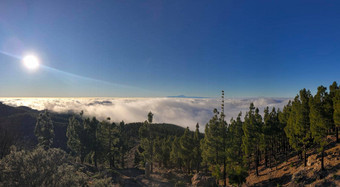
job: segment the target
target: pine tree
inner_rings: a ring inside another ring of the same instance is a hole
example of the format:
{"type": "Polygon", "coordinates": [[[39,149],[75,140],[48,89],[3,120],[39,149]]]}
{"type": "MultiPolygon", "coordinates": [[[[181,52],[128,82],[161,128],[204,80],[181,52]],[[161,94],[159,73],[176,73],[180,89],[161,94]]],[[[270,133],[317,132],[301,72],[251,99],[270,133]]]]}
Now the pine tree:
{"type": "Polygon", "coordinates": [[[340,127],[340,101],[339,90],[340,84],[339,87],[335,81],[334,81],[332,85],[328,88],[330,88],[330,94],[329,92],[330,97],[332,100],[332,104],[333,108],[332,112],[334,125],[336,140],[337,144],[338,143],[340,142],[339,139],[338,130],[340,127]]]}
{"type": "Polygon", "coordinates": [[[218,109],[214,109],[214,115],[206,126],[204,139],[203,139],[201,144],[203,163],[209,166],[209,168],[212,172],[213,175],[217,180],[222,179],[225,181],[226,175],[226,164],[227,144],[226,140],[227,140],[226,136],[227,130],[227,125],[223,119],[223,112],[221,116],[217,110],[218,109]]]}
{"type": "Polygon", "coordinates": [[[264,124],[263,128],[264,138],[264,146],[265,162],[265,166],[268,167],[268,158],[269,160],[269,167],[271,167],[270,160],[271,160],[268,152],[269,152],[272,140],[272,125],[271,118],[269,112],[269,107],[267,106],[264,110],[264,124]]]}
{"type": "Polygon", "coordinates": [[[161,138],[158,136],[154,139],[153,144],[153,149],[154,161],[157,162],[159,167],[162,167],[163,155],[162,148],[161,150],[162,144],[163,139],[159,139],[161,138]]]}
{"type": "Polygon", "coordinates": [[[180,147],[179,138],[177,137],[175,137],[172,143],[170,155],[170,160],[172,164],[172,166],[174,166],[180,169],[182,169],[182,160],[180,156],[180,147]]]}
{"type": "Polygon", "coordinates": [[[288,104],[284,106],[283,110],[278,112],[280,124],[280,131],[282,134],[284,141],[284,151],[286,159],[287,161],[287,154],[289,149],[289,145],[288,138],[285,131],[286,128],[288,123],[289,117],[291,110],[291,101],[289,100],[288,104]]]}
{"type": "Polygon", "coordinates": [[[114,123],[110,123],[109,120],[104,120],[99,124],[98,133],[98,141],[100,145],[99,157],[100,157],[103,163],[108,162],[110,168],[115,168],[115,163],[117,155],[118,157],[119,148],[118,150],[119,134],[120,136],[119,131],[116,124],[114,123]]]}
{"type": "Polygon", "coordinates": [[[139,131],[139,135],[141,140],[140,144],[143,149],[144,150],[142,154],[145,162],[149,162],[150,164],[151,169],[150,170],[151,174],[153,171],[153,159],[154,161],[153,155],[154,151],[153,150],[154,145],[154,141],[153,143],[155,137],[154,134],[151,129],[151,124],[153,120],[153,115],[151,111],[148,114],[148,120],[144,122],[144,124],[140,127],[139,131]]]}
{"type": "Polygon", "coordinates": [[[187,127],[184,133],[180,139],[179,144],[180,142],[180,154],[181,158],[183,161],[184,165],[187,169],[188,175],[191,171],[191,161],[193,158],[193,140],[192,136],[188,127],[187,127]]]}
{"type": "Polygon", "coordinates": [[[197,122],[196,127],[196,128],[193,141],[193,162],[197,173],[199,173],[201,160],[202,160],[201,155],[200,138],[199,125],[197,122]]]}
{"type": "Polygon", "coordinates": [[[168,164],[170,160],[171,143],[172,142],[170,137],[168,138],[163,138],[161,142],[161,149],[162,157],[161,155],[162,160],[162,164],[164,167],[168,167],[168,164]]]}
{"type": "Polygon", "coordinates": [[[98,138],[99,134],[98,135],[99,121],[94,117],[91,119],[87,118],[84,122],[84,128],[86,136],[86,141],[85,146],[87,150],[87,153],[91,153],[91,162],[94,162],[95,167],[97,167],[98,152],[99,144],[98,138]]]}
{"type": "Polygon", "coordinates": [[[54,126],[48,111],[46,109],[44,112],[40,113],[37,119],[37,123],[36,124],[34,133],[38,140],[38,145],[43,147],[45,150],[51,147],[53,143],[53,140],[55,136],[54,131],[54,126]]]}
{"type": "Polygon", "coordinates": [[[262,118],[260,114],[259,113],[259,109],[254,107],[254,103],[251,103],[249,109],[249,110],[246,114],[242,128],[244,133],[243,139],[242,140],[243,142],[242,147],[245,153],[245,159],[249,161],[252,157],[255,164],[256,173],[257,177],[259,174],[258,170],[260,155],[261,142],[263,141],[262,126],[263,126],[262,122],[262,118]]]}
{"type": "Polygon", "coordinates": [[[301,153],[304,157],[304,166],[308,165],[307,164],[307,150],[311,143],[312,137],[311,138],[310,126],[309,111],[310,113],[309,104],[309,99],[311,96],[310,90],[302,89],[299,95],[295,97],[294,102],[293,100],[291,110],[285,131],[289,140],[290,145],[297,151],[301,153]]]}
{"type": "Polygon", "coordinates": [[[248,175],[247,169],[244,165],[244,163],[242,159],[243,155],[242,148],[241,150],[242,145],[242,141],[243,131],[242,127],[243,123],[241,120],[242,113],[240,112],[235,121],[232,117],[228,131],[228,142],[227,157],[229,165],[228,176],[230,185],[231,184],[236,185],[240,185],[245,182],[248,175]]]}
{"type": "Polygon", "coordinates": [[[153,121],[153,113],[150,111],[148,114],[148,122],[151,124],[153,121]]]}
{"type": "Polygon", "coordinates": [[[276,163],[279,152],[280,154],[280,150],[284,145],[284,139],[285,135],[283,130],[284,128],[280,122],[279,119],[279,109],[277,112],[274,106],[270,114],[271,122],[271,129],[272,135],[271,140],[272,138],[271,153],[272,153],[271,157],[274,159],[275,163],[276,163]]]}
{"type": "Polygon", "coordinates": [[[333,106],[334,112],[333,117],[336,128],[336,134],[337,142],[339,142],[338,134],[338,130],[340,127],[340,91],[339,88],[336,92],[335,97],[333,99],[333,106]]]}
{"type": "Polygon", "coordinates": [[[310,127],[312,135],[316,144],[319,145],[319,150],[321,153],[321,169],[324,170],[324,151],[325,147],[327,144],[327,139],[328,131],[332,126],[333,122],[331,113],[332,107],[332,103],[330,97],[326,91],[327,88],[319,85],[317,93],[314,97],[311,97],[309,101],[310,109],[310,127]]]}
{"type": "Polygon", "coordinates": [[[238,165],[242,164],[242,160],[243,154],[241,147],[242,147],[242,143],[243,131],[242,127],[243,123],[241,120],[242,112],[240,112],[235,120],[232,118],[230,122],[230,125],[228,129],[228,142],[229,140],[228,146],[229,144],[227,151],[228,162],[230,163],[232,167],[238,165]]]}
{"type": "Polygon", "coordinates": [[[80,115],[80,122],[76,116],[74,116],[69,119],[69,123],[67,129],[66,135],[68,139],[67,141],[67,145],[68,147],[72,152],[74,154],[80,157],[81,164],[82,162],[83,164],[86,154],[87,154],[86,149],[85,140],[86,142],[86,133],[85,133],[83,120],[82,118],[83,112],[81,112],[80,115]]]}
{"type": "Polygon", "coordinates": [[[265,154],[265,164],[266,168],[269,160],[269,167],[271,167],[272,162],[271,162],[273,158],[275,162],[276,160],[277,154],[282,140],[282,136],[286,136],[282,133],[283,127],[280,127],[280,124],[278,114],[276,111],[275,107],[273,107],[271,112],[269,114],[269,109],[267,106],[264,111],[263,136],[263,143],[262,150],[264,150],[265,154]]]}
{"type": "Polygon", "coordinates": [[[122,169],[123,168],[125,167],[124,157],[126,152],[128,148],[127,143],[127,138],[124,132],[125,124],[123,120],[122,122],[120,122],[118,130],[119,130],[119,139],[118,146],[120,157],[120,161],[122,169]]]}

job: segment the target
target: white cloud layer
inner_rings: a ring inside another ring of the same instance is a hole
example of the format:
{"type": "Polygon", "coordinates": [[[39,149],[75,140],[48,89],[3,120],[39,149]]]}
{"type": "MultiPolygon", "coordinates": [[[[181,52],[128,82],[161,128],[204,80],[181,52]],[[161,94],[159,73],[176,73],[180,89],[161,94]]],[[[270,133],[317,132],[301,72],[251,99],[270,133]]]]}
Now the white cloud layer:
{"type": "MultiPolygon", "coordinates": [[[[221,99],[203,98],[0,98],[0,101],[7,105],[16,106],[25,106],[39,110],[47,109],[59,113],[63,113],[74,112],[79,113],[82,109],[87,116],[96,116],[100,121],[109,117],[114,121],[118,122],[123,120],[128,123],[131,122],[144,122],[147,118],[147,114],[150,110],[154,115],[154,122],[159,123],[170,123],[193,129],[198,121],[202,130],[212,116],[214,107],[220,110],[221,99]]],[[[248,109],[251,102],[263,112],[264,107],[268,106],[271,107],[281,108],[288,103],[289,99],[285,98],[247,98],[245,99],[225,99],[225,108],[226,120],[230,120],[231,116],[235,118],[241,110],[243,115],[248,109]]]]}

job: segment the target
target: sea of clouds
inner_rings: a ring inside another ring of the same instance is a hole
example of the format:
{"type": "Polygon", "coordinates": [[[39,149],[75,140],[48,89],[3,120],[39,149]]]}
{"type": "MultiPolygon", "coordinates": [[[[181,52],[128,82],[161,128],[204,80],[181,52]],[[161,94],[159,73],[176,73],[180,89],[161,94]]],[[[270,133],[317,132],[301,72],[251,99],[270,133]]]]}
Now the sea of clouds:
{"type": "MultiPolygon", "coordinates": [[[[169,98],[165,97],[163,98],[0,98],[0,102],[12,106],[26,106],[34,109],[41,110],[47,109],[59,113],[79,113],[82,109],[85,115],[90,116],[94,116],[101,120],[110,117],[112,121],[118,122],[123,120],[127,123],[132,122],[142,122],[146,120],[148,112],[151,111],[154,115],[154,123],[170,123],[194,129],[197,122],[200,124],[200,128],[204,129],[205,125],[213,115],[213,109],[216,108],[220,111],[221,103],[221,99],[211,98],[169,98]]],[[[271,107],[281,108],[288,103],[289,98],[244,98],[242,99],[225,99],[225,108],[226,120],[229,121],[232,117],[236,118],[239,112],[242,111],[243,116],[248,109],[251,102],[263,113],[263,109],[267,106],[271,107]]]]}

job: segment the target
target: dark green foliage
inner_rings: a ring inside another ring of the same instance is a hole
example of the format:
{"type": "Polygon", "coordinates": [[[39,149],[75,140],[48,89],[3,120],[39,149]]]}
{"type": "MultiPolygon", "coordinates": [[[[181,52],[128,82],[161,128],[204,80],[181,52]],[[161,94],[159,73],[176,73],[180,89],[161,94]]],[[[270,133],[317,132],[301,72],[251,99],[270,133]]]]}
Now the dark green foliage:
{"type": "Polygon", "coordinates": [[[76,155],[80,157],[81,162],[83,162],[86,155],[86,147],[85,143],[86,141],[86,136],[83,122],[78,120],[74,115],[73,117],[69,119],[69,126],[68,124],[66,135],[68,139],[67,144],[68,148],[76,155]]]}
{"type": "Polygon", "coordinates": [[[60,149],[53,148],[45,150],[39,147],[31,151],[16,151],[14,147],[10,154],[0,160],[0,186],[76,186],[107,186],[111,185],[111,178],[102,177],[98,179],[91,178],[87,173],[82,172],[82,166],[74,164],[72,158],[67,153],[60,149]]]}
{"type": "Polygon", "coordinates": [[[55,136],[54,132],[54,128],[53,123],[50,116],[48,111],[46,109],[44,112],[40,113],[37,119],[36,127],[35,128],[34,133],[38,140],[38,145],[41,146],[46,149],[50,148],[53,143],[53,140],[55,136]]]}
{"type": "Polygon", "coordinates": [[[242,146],[242,138],[244,135],[242,127],[243,123],[241,120],[242,113],[240,112],[238,115],[237,119],[235,120],[232,118],[229,126],[227,135],[228,137],[228,149],[227,147],[228,163],[231,165],[238,165],[242,163],[243,162],[242,158],[243,156],[243,152],[241,148],[242,146]]]}
{"type": "Polygon", "coordinates": [[[18,135],[15,131],[11,131],[7,126],[0,126],[0,159],[4,157],[5,155],[9,154],[10,150],[10,146],[15,145],[17,143],[18,139],[18,135]]]}
{"type": "Polygon", "coordinates": [[[244,136],[243,129],[242,130],[243,123],[241,120],[242,113],[240,112],[236,120],[232,119],[231,120],[227,135],[228,135],[228,144],[227,153],[228,173],[229,183],[233,185],[240,185],[246,181],[246,177],[248,176],[248,172],[246,167],[245,166],[245,162],[242,158],[244,154],[244,153],[241,148],[242,146],[242,137],[244,136]]]}
{"type": "Polygon", "coordinates": [[[201,144],[203,163],[204,165],[208,165],[210,170],[214,176],[218,179],[225,179],[226,175],[224,175],[226,170],[226,159],[227,161],[226,155],[227,143],[226,141],[227,125],[224,120],[224,114],[219,115],[218,109],[214,109],[214,115],[213,117],[206,126],[204,139],[202,140],[201,144]]]}
{"type": "Polygon", "coordinates": [[[98,155],[100,150],[101,144],[98,138],[100,136],[99,131],[100,125],[99,127],[99,122],[95,117],[91,119],[90,118],[82,119],[83,113],[82,111],[78,119],[75,115],[69,119],[69,124],[67,128],[66,135],[68,139],[67,144],[72,153],[80,157],[81,163],[83,163],[85,159],[89,162],[97,166],[98,155]]]}
{"type": "Polygon", "coordinates": [[[202,151],[200,145],[200,141],[201,141],[199,129],[199,125],[197,122],[196,127],[196,128],[193,140],[193,158],[192,163],[193,161],[193,167],[195,167],[197,173],[199,173],[201,161],[202,161],[201,153],[202,151]]]}
{"type": "Polygon", "coordinates": [[[194,155],[193,154],[193,138],[191,133],[190,132],[188,126],[184,133],[182,137],[181,137],[179,142],[180,146],[180,155],[183,161],[183,163],[186,168],[188,173],[192,172],[191,171],[191,163],[193,160],[194,155]]]}
{"type": "Polygon", "coordinates": [[[90,154],[90,161],[97,167],[98,152],[99,152],[98,148],[100,147],[100,143],[98,139],[99,134],[98,130],[99,126],[99,122],[94,116],[91,120],[88,118],[84,120],[85,139],[85,140],[84,144],[86,149],[86,153],[90,154]]]}
{"type": "Polygon", "coordinates": [[[140,144],[143,150],[142,154],[144,158],[145,164],[146,162],[150,163],[151,169],[151,174],[153,171],[154,151],[154,140],[156,137],[150,126],[151,126],[150,123],[151,123],[153,118],[153,114],[150,112],[149,111],[148,117],[148,121],[145,121],[143,126],[141,126],[139,130],[140,144]]]}
{"type": "Polygon", "coordinates": [[[333,116],[334,124],[336,132],[336,138],[338,143],[339,141],[338,129],[340,128],[340,91],[339,87],[335,87],[337,88],[333,88],[329,91],[331,91],[330,96],[331,94],[333,105],[333,116]]]}
{"type": "Polygon", "coordinates": [[[117,145],[118,145],[119,141],[119,131],[115,123],[110,123],[109,121],[105,120],[99,124],[97,139],[98,143],[99,141],[99,147],[98,145],[99,151],[98,150],[99,158],[101,163],[108,163],[110,168],[114,168],[115,166],[115,161],[118,159],[119,155],[119,149],[117,145]]]}
{"type": "Polygon", "coordinates": [[[230,184],[240,186],[244,183],[246,182],[246,178],[248,177],[248,172],[246,168],[239,166],[229,171],[228,175],[229,181],[230,184]]]}
{"type": "Polygon", "coordinates": [[[153,121],[153,113],[150,111],[148,114],[148,122],[151,124],[153,121]]]}
{"type": "Polygon", "coordinates": [[[171,142],[171,138],[165,139],[167,138],[163,138],[157,137],[154,142],[153,152],[154,152],[155,157],[155,161],[159,163],[158,164],[160,167],[165,166],[163,167],[168,167],[168,164],[170,160],[171,142]]]}
{"type": "Polygon", "coordinates": [[[181,150],[179,141],[180,138],[177,137],[176,136],[172,142],[170,155],[170,159],[172,166],[176,167],[181,169],[183,164],[183,163],[180,153],[181,150]]]}
{"type": "Polygon", "coordinates": [[[245,155],[245,161],[249,161],[253,160],[255,164],[256,170],[256,174],[259,175],[258,172],[259,160],[260,154],[260,150],[261,142],[263,142],[263,138],[262,127],[263,126],[262,119],[257,108],[255,109],[254,105],[255,104],[251,103],[248,111],[245,116],[243,125],[242,127],[244,134],[242,141],[243,142],[242,147],[244,151],[245,155]]]}
{"type": "Polygon", "coordinates": [[[38,148],[32,151],[17,151],[13,150],[10,154],[0,161],[0,181],[1,179],[4,186],[73,186],[84,185],[86,182],[86,174],[76,173],[76,168],[68,163],[72,160],[70,160],[65,152],[59,149],[51,149],[45,150],[41,148],[38,148]]]}
{"type": "Polygon", "coordinates": [[[265,166],[267,167],[269,161],[269,166],[270,168],[272,164],[272,160],[276,161],[277,154],[279,151],[279,147],[284,147],[283,142],[284,144],[285,138],[284,140],[285,135],[283,130],[284,126],[279,120],[279,115],[275,108],[272,108],[272,110],[269,114],[269,108],[267,107],[264,111],[264,118],[263,135],[264,133],[263,141],[263,145],[262,150],[264,150],[265,158],[265,166]]]}
{"type": "Polygon", "coordinates": [[[311,97],[309,101],[310,109],[310,123],[311,121],[310,127],[312,135],[314,139],[314,142],[319,146],[319,150],[322,154],[321,161],[321,169],[324,170],[324,166],[323,159],[325,146],[327,145],[327,137],[329,129],[331,129],[333,125],[332,110],[332,101],[330,97],[326,91],[327,87],[319,86],[318,89],[317,94],[313,97],[311,97]]]}
{"type": "Polygon", "coordinates": [[[123,168],[125,167],[125,163],[124,158],[125,154],[128,150],[128,138],[124,132],[125,132],[125,124],[123,120],[122,122],[120,122],[118,129],[119,132],[118,133],[119,141],[117,146],[119,150],[120,158],[121,167],[123,168]]]}
{"type": "Polygon", "coordinates": [[[309,90],[308,91],[305,89],[301,89],[299,95],[295,97],[294,101],[292,103],[291,111],[285,131],[289,140],[290,145],[297,151],[303,153],[304,157],[304,164],[306,167],[307,161],[307,155],[306,153],[312,141],[312,139],[310,129],[310,121],[309,114],[310,110],[309,105],[309,99],[311,98],[311,94],[309,90]]]}
{"type": "Polygon", "coordinates": [[[75,154],[80,156],[80,155],[84,154],[84,149],[82,144],[81,143],[84,136],[83,133],[83,127],[80,123],[78,119],[74,116],[73,117],[69,119],[69,124],[67,130],[66,135],[68,139],[67,144],[68,148],[75,154]]]}

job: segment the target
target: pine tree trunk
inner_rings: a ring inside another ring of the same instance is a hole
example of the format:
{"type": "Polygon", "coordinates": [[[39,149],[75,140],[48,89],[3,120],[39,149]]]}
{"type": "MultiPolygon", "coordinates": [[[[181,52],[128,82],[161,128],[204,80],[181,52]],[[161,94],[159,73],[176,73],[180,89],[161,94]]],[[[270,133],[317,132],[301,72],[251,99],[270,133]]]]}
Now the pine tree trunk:
{"type": "Polygon", "coordinates": [[[305,149],[304,151],[304,167],[308,166],[307,165],[307,154],[305,149]]]}
{"type": "Polygon", "coordinates": [[[224,182],[224,186],[226,186],[226,159],[224,156],[223,167],[223,176],[224,182]]]}
{"type": "Polygon", "coordinates": [[[112,170],[113,166],[113,162],[111,158],[109,159],[110,163],[110,167],[112,170]]]}
{"type": "Polygon", "coordinates": [[[284,140],[284,149],[285,161],[289,161],[287,159],[287,155],[288,149],[287,142],[288,141],[284,140]]]}
{"type": "Polygon", "coordinates": [[[122,151],[121,158],[121,166],[124,170],[125,164],[124,159],[124,155],[122,151]]]}
{"type": "Polygon", "coordinates": [[[259,152],[258,154],[259,150],[257,148],[256,157],[256,176],[259,176],[258,165],[259,167],[259,152]]]}
{"type": "Polygon", "coordinates": [[[299,153],[299,159],[302,160],[303,160],[302,151],[299,151],[298,155],[299,153]]]}
{"type": "Polygon", "coordinates": [[[80,157],[81,164],[85,163],[84,162],[85,157],[83,153],[82,154],[81,152],[80,157]]]}
{"type": "Polygon", "coordinates": [[[322,148],[321,157],[321,170],[325,170],[324,165],[324,148],[322,148]]]}
{"type": "Polygon", "coordinates": [[[338,127],[335,127],[336,133],[336,142],[339,143],[338,131],[338,127]]]}
{"type": "MultiPolygon", "coordinates": [[[[274,142],[272,142],[271,145],[271,155],[270,159],[273,160],[273,158],[275,162],[275,158],[274,147],[274,142]]],[[[273,164],[273,163],[272,162],[272,164],[273,164]]]]}
{"type": "Polygon", "coordinates": [[[95,168],[97,168],[97,151],[95,151],[94,154],[94,159],[93,157],[94,160],[95,168]]]}
{"type": "Polygon", "coordinates": [[[115,160],[114,155],[110,155],[110,167],[111,169],[114,168],[114,158],[115,160]]]}
{"type": "Polygon", "coordinates": [[[153,162],[151,160],[150,167],[151,165],[150,173],[153,173],[153,162]]]}
{"type": "MultiPolygon", "coordinates": [[[[272,165],[271,158],[269,156],[269,166],[271,169],[272,165]]],[[[272,154],[271,152],[269,155],[272,154]]]]}
{"type": "Polygon", "coordinates": [[[266,148],[265,150],[265,154],[264,152],[265,156],[265,166],[267,169],[268,165],[268,152],[266,148]]]}

